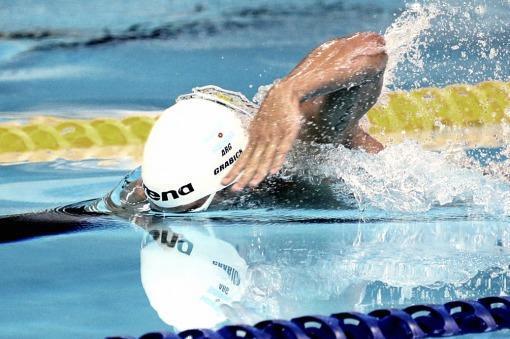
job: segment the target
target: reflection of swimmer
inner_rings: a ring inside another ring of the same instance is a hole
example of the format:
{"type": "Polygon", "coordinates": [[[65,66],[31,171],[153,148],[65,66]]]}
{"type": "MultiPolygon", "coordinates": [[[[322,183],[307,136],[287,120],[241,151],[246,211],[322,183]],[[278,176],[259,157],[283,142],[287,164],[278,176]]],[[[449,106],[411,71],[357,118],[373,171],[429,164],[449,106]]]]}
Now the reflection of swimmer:
{"type": "Polygon", "coordinates": [[[163,321],[179,330],[198,327],[213,327],[226,321],[233,315],[229,311],[242,297],[246,287],[247,264],[232,245],[207,233],[205,228],[186,227],[184,232],[176,233],[169,228],[164,227],[150,228],[142,243],[141,254],[141,275],[142,283],[150,303],[163,321]]]}
{"type": "MultiPolygon", "coordinates": [[[[176,104],[165,111],[155,125],[146,143],[141,177],[131,182],[122,193],[132,205],[149,201],[152,208],[170,212],[205,211],[211,203],[231,198],[233,193],[223,189],[231,185],[233,191],[238,191],[248,185],[254,187],[259,185],[270,171],[274,175],[281,166],[296,137],[304,144],[341,144],[347,147],[363,149],[369,152],[378,152],[383,146],[359,127],[359,121],[376,101],[380,93],[386,60],[383,37],[372,33],[361,33],[350,37],[329,41],[310,53],[288,76],[274,84],[259,107],[238,93],[223,90],[213,85],[194,89],[191,94],[180,96],[176,104]]],[[[295,194],[311,197],[317,189],[291,185],[295,194]],[[306,194],[298,194],[306,189],[306,194]]]]}

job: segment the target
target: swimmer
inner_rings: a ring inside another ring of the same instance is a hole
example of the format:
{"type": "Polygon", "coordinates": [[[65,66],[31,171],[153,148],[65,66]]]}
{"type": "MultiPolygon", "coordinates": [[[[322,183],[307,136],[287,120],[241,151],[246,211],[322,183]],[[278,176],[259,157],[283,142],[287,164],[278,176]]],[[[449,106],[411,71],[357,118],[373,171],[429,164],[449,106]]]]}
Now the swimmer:
{"type": "Polygon", "coordinates": [[[380,94],[387,60],[384,38],[376,33],[359,33],[348,37],[331,40],[319,46],[304,59],[284,78],[274,83],[259,106],[247,99],[242,94],[225,90],[215,86],[196,87],[192,93],[178,97],[176,103],[164,112],[154,126],[146,142],[140,178],[124,186],[121,199],[123,204],[138,205],[148,201],[152,209],[164,212],[192,212],[205,211],[210,205],[249,187],[253,189],[263,183],[268,175],[273,176],[282,168],[287,155],[297,140],[303,143],[342,145],[352,149],[360,149],[370,153],[376,153],[383,149],[382,145],[360,127],[359,121],[376,102],[380,94]]]}

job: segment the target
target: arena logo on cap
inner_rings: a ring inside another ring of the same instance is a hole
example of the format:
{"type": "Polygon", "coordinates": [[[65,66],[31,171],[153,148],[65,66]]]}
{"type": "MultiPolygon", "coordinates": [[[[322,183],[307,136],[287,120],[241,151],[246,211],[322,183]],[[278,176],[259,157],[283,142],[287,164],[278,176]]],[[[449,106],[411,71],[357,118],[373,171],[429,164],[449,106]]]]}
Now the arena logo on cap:
{"type": "Polygon", "coordinates": [[[193,183],[189,183],[185,185],[176,190],[174,189],[159,193],[150,189],[144,184],[143,186],[146,193],[148,197],[156,201],[168,201],[169,199],[169,195],[173,200],[178,199],[182,196],[187,195],[193,192],[194,192],[194,188],[192,184],[193,183]]]}

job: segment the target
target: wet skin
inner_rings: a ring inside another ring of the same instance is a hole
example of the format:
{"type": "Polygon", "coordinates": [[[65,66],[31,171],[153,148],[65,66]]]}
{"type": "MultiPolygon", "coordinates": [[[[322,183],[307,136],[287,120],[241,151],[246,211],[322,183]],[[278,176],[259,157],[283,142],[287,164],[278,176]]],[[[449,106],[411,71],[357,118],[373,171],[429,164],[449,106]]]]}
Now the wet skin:
{"type": "Polygon", "coordinates": [[[241,175],[231,189],[238,192],[247,186],[256,187],[270,174],[276,174],[283,164],[296,139],[311,140],[321,143],[339,143],[351,148],[359,148],[374,153],[379,151],[384,147],[360,128],[359,121],[375,103],[381,91],[383,76],[387,61],[384,38],[376,33],[359,33],[349,37],[336,39],[325,43],[314,50],[294,68],[290,74],[272,87],[249,127],[249,143],[243,154],[223,180],[223,184],[228,184],[241,175]]]}

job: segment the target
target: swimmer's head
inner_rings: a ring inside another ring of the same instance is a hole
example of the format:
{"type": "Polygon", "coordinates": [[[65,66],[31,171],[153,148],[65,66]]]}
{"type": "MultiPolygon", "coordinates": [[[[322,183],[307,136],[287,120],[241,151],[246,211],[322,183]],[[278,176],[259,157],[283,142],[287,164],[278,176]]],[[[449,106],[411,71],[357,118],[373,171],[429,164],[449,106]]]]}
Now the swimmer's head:
{"type": "Polygon", "coordinates": [[[192,94],[179,97],[176,104],[165,110],[154,126],[145,145],[142,168],[142,176],[145,192],[152,205],[162,210],[176,212],[205,210],[213,200],[215,193],[225,188],[221,181],[241,155],[247,144],[247,137],[239,113],[244,111],[230,101],[224,93],[229,94],[227,91],[221,92],[222,96],[196,91],[192,94]]]}

